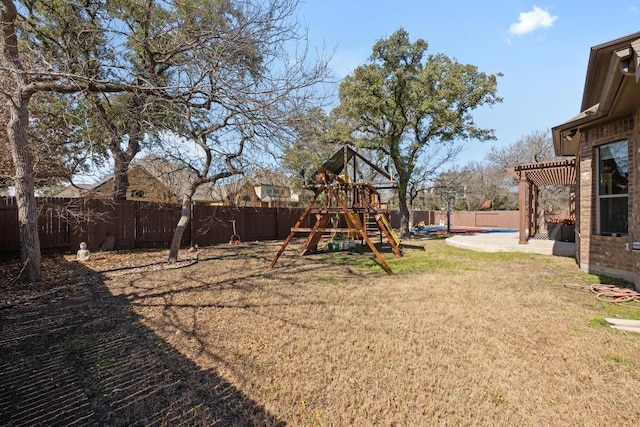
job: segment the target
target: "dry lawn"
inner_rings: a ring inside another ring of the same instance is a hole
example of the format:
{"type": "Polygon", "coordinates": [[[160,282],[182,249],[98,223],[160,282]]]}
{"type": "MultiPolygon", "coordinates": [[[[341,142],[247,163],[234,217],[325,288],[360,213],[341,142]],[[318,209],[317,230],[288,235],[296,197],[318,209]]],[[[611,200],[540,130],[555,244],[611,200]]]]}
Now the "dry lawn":
{"type": "MultiPolygon", "coordinates": [[[[639,316],[639,310],[621,309],[599,301],[589,292],[565,288],[565,284],[592,284],[600,279],[580,272],[573,259],[538,255],[477,253],[448,247],[443,241],[412,241],[403,259],[390,261],[397,274],[390,276],[370,262],[371,254],[322,254],[298,257],[299,242],[293,242],[272,271],[266,268],[281,243],[234,247],[225,245],[200,250],[198,263],[175,269],[149,267],[113,269],[98,255],[86,265],[102,272],[105,286],[115,297],[124,297],[149,329],[201,369],[219,375],[277,419],[292,426],[442,425],[637,425],[640,415],[637,397],[640,386],[640,335],[616,331],[601,324],[604,316],[639,316]]],[[[164,252],[151,255],[162,260],[164,252]]]]}

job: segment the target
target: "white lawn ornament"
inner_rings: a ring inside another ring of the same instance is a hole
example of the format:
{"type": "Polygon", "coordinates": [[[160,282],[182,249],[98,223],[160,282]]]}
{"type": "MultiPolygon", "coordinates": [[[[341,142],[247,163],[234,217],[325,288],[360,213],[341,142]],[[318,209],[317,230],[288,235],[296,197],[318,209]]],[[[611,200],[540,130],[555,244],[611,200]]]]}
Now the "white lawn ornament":
{"type": "Polygon", "coordinates": [[[80,261],[86,261],[90,260],[91,256],[91,252],[87,249],[87,245],[84,241],[80,243],[80,248],[77,252],[77,260],[80,261]]]}

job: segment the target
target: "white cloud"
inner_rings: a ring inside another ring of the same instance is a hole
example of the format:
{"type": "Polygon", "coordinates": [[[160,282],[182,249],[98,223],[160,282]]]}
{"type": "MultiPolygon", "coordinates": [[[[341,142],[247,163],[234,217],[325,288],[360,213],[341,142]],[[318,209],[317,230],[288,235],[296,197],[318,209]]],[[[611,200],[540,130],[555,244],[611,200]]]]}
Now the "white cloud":
{"type": "Polygon", "coordinates": [[[509,29],[509,33],[517,36],[521,36],[532,32],[542,28],[550,28],[558,18],[558,16],[552,16],[549,12],[538,7],[534,6],[532,10],[528,12],[523,12],[519,14],[518,21],[510,25],[509,29]]]}

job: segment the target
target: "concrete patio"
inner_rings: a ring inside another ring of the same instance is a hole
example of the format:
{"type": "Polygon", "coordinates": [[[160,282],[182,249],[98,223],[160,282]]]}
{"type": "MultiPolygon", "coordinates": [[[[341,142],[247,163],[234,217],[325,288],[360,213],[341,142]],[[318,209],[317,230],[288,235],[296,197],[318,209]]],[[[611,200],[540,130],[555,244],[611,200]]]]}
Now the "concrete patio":
{"type": "Polygon", "coordinates": [[[529,239],[528,244],[519,244],[519,232],[484,232],[482,233],[473,233],[457,234],[445,240],[447,244],[455,247],[477,251],[488,252],[516,252],[535,253],[549,255],[575,257],[575,243],[541,239],[529,239]]]}

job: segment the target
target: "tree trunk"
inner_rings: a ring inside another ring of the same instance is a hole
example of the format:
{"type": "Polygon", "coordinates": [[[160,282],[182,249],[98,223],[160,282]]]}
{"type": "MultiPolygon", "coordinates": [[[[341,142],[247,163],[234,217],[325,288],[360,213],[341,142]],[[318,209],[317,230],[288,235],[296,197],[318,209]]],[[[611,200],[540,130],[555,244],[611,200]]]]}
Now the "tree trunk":
{"type": "Polygon", "coordinates": [[[192,195],[185,195],[183,198],[181,210],[181,215],[173,235],[169,253],[168,262],[173,263],[177,262],[178,258],[178,254],[180,247],[183,234],[191,219],[191,207],[192,195]]]}
{"type": "Polygon", "coordinates": [[[113,177],[112,200],[125,200],[127,195],[128,184],[128,170],[129,162],[124,159],[123,156],[118,155],[114,155],[114,172],[113,177]]]}
{"type": "Polygon", "coordinates": [[[399,202],[400,224],[400,238],[407,238],[410,234],[410,212],[408,207],[407,198],[407,186],[401,182],[399,182],[398,195],[399,202]]]}
{"type": "Polygon", "coordinates": [[[19,92],[14,98],[10,106],[11,117],[7,125],[7,133],[15,169],[15,194],[18,210],[18,217],[21,252],[22,269],[19,280],[31,283],[41,280],[41,261],[40,244],[38,230],[38,224],[37,203],[34,192],[34,171],[31,156],[28,149],[27,126],[29,121],[28,100],[19,92]]]}
{"type": "MultiPolygon", "coordinates": [[[[14,3],[9,0],[1,0],[2,7],[0,13],[2,28],[2,54],[5,61],[14,69],[10,71],[15,84],[15,88],[8,100],[10,116],[6,129],[15,169],[14,187],[18,209],[18,215],[22,268],[19,279],[33,283],[39,281],[41,277],[41,262],[40,245],[37,220],[37,204],[34,192],[34,173],[33,164],[28,144],[27,131],[29,120],[29,112],[28,107],[31,94],[24,92],[28,79],[21,71],[23,67],[20,60],[15,24],[17,17],[17,10],[14,3]]],[[[5,96],[11,88],[5,88],[5,96]]]]}
{"type": "Polygon", "coordinates": [[[133,160],[139,152],[141,148],[141,141],[143,137],[139,117],[141,116],[140,107],[141,109],[139,97],[135,96],[130,107],[130,113],[133,117],[128,130],[128,139],[126,151],[121,146],[122,135],[117,132],[117,128],[110,145],[114,162],[114,176],[112,194],[113,200],[126,200],[129,185],[128,174],[129,167],[133,160]]]}

